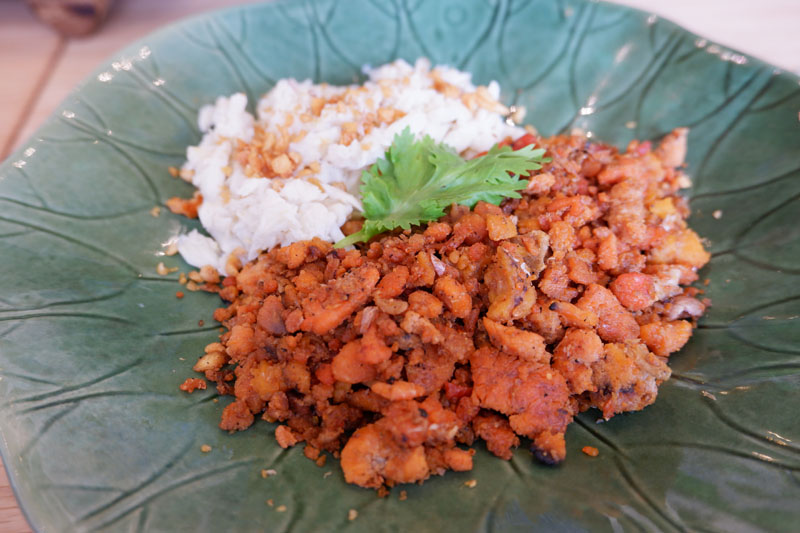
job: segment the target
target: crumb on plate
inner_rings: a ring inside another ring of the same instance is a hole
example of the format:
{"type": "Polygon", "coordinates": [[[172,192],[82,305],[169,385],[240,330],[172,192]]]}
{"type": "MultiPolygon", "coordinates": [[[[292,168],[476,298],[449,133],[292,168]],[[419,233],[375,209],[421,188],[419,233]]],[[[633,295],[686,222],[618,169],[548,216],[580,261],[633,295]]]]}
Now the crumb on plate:
{"type": "Polygon", "coordinates": [[[599,451],[596,447],[590,446],[585,446],[582,448],[582,452],[587,455],[592,457],[596,457],[599,455],[599,451]]]}
{"type": "Polygon", "coordinates": [[[196,390],[204,390],[208,387],[206,381],[200,378],[187,378],[179,387],[180,390],[186,392],[190,394],[196,390]]]}

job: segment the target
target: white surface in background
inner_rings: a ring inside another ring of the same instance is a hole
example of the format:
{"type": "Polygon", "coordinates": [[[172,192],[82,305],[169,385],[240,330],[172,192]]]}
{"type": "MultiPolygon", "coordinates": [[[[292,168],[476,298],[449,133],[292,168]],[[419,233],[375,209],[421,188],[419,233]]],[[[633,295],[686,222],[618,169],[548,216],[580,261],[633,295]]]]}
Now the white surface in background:
{"type": "Polygon", "coordinates": [[[611,0],[614,2],[657,14],[676,23],[685,28],[710,40],[773,64],[800,75],[800,0],[611,0]]]}

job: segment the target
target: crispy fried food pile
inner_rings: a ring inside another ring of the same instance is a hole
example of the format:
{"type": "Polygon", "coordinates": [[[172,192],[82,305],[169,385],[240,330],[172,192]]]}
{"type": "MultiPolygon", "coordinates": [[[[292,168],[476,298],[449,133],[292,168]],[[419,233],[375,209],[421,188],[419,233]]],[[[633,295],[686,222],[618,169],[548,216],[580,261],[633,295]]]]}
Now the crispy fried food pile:
{"type": "Polygon", "coordinates": [[[473,210],[454,205],[446,217],[423,228],[382,237],[351,251],[316,239],[268,251],[220,284],[218,293],[231,304],[214,312],[227,329],[194,366],[222,392],[236,397],[223,411],[220,428],[231,431],[248,429],[257,416],[279,424],[274,435],[282,448],[305,442],[305,455],[316,460],[324,450],[340,458],[346,481],[365,487],[379,488],[424,480],[433,474],[471,469],[473,451],[466,448],[481,438],[492,453],[508,460],[522,437],[529,439],[537,459],[554,464],[565,459],[565,430],[576,414],[595,406],[606,420],[618,413],[639,410],[655,401],[659,385],[671,376],[666,358],[689,341],[693,324],[709,302],[697,300],[698,289],[681,287],[698,279],[697,271],[710,259],[699,238],[684,222],[689,213],[685,199],[675,193],[689,182],[680,170],[686,150],[686,130],[675,130],[654,150],[649,143],[632,142],[624,153],[575,135],[542,139],[528,134],[514,143],[515,149],[533,142],[546,148],[553,161],[532,177],[522,199],[509,200],[500,206],[480,203],[473,210]]]}

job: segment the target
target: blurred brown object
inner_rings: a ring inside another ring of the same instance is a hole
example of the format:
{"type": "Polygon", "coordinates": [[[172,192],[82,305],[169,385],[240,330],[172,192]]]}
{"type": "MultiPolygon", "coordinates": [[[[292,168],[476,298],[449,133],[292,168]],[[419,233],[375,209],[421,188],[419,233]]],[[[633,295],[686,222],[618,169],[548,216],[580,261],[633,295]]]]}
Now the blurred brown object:
{"type": "Polygon", "coordinates": [[[27,2],[38,18],[55,29],[61,34],[69,37],[87,35],[95,31],[104,21],[108,13],[113,0],[27,0],[27,2]]]}

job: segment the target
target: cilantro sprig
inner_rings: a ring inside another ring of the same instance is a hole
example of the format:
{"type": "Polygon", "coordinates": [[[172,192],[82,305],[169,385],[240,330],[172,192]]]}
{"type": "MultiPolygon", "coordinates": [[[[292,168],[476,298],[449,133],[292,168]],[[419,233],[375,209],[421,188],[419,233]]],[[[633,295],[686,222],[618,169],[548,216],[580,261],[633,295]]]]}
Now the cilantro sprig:
{"type": "Polygon", "coordinates": [[[418,141],[407,127],[403,132],[396,135],[384,158],[380,158],[368,169],[362,173],[360,189],[365,220],[361,230],[337,242],[337,248],[368,240],[375,235],[398,228],[408,229],[412,226],[436,220],[443,216],[446,208],[455,203],[472,207],[480,200],[497,205],[506,198],[520,198],[518,191],[527,187],[527,181],[521,180],[518,176],[529,176],[531,171],[540,169],[545,149],[534,149],[533,144],[513,152],[509,146],[494,147],[485,155],[469,160],[462,159],[452,148],[444,144],[437,144],[429,135],[418,141]]]}

